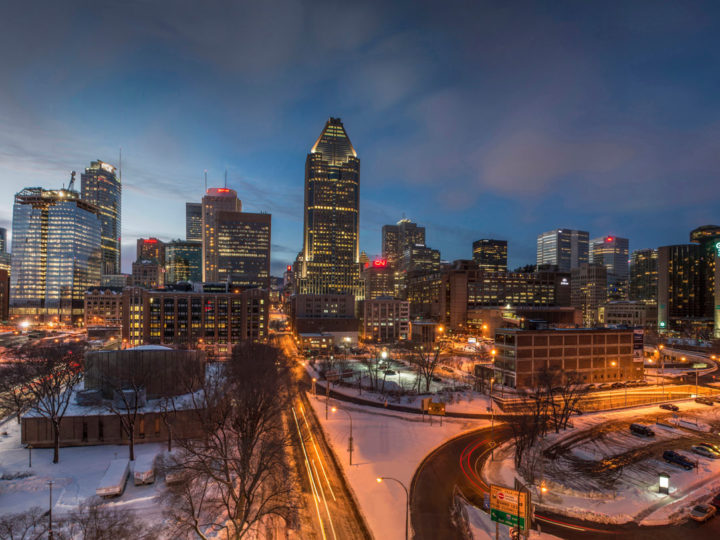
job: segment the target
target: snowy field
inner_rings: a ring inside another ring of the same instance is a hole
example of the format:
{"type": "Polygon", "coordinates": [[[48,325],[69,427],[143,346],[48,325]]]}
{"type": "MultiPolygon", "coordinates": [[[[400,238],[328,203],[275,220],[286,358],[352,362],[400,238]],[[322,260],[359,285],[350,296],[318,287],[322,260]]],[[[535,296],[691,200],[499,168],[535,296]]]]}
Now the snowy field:
{"type": "Polygon", "coordinates": [[[447,440],[463,432],[490,425],[488,421],[451,419],[444,419],[442,427],[436,420],[432,426],[418,415],[376,410],[332,401],[349,411],[352,416],[355,447],[352,467],[348,463],[348,451],[349,423],[346,415],[338,411],[325,420],[324,412],[325,408],[324,397],[308,396],[350,483],[368,523],[376,538],[399,540],[404,538],[405,515],[403,509],[405,495],[400,486],[391,482],[377,483],[376,478],[380,476],[391,476],[401,481],[409,488],[415,471],[424,457],[432,450],[447,440]]]}
{"type": "MultiPolygon", "coordinates": [[[[691,446],[700,442],[720,443],[720,407],[710,407],[692,402],[680,403],[681,411],[675,415],[653,406],[619,412],[588,415],[575,419],[575,429],[549,435],[543,444],[545,458],[538,466],[540,479],[544,479],[548,489],[541,502],[534,496],[539,507],[567,515],[602,522],[620,523],[634,521],[649,524],[669,523],[683,519],[691,505],[698,501],[706,501],[720,489],[720,460],[699,456],[691,451],[691,446]],[[662,460],[663,450],[675,450],[698,464],[697,470],[687,470],[662,460]],[[629,430],[629,423],[641,423],[653,429],[655,437],[650,438],[633,435],[629,430]],[[669,474],[671,487],[669,495],[660,494],[658,487],[659,472],[669,474]]],[[[488,481],[511,486],[515,475],[511,442],[500,448],[497,461],[486,463],[483,474],[488,481]]]]}
{"type": "MultiPolygon", "coordinates": [[[[48,481],[53,480],[53,516],[60,517],[77,508],[82,501],[95,495],[95,491],[111,460],[128,457],[128,446],[95,446],[60,448],[60,463],[52,464],[53,449],[32,449],[32,468],[28,466],[28,450],[20,445],[20,426],[13,419],[0,426],[0,432],[6,431],[8,435],[0,435],[0,501],[0,515],[24,511],[35,505],[47,509],[49,502],[49,490],[48,481]]],[[[135,487],[130,477],[126,485],[125,492],[118,498],[108,499],[106,504],[136,511],[139,517],[157,522],[162,518],[158,500],[162,484],[158,479],[154,484],[135,487]]],[[[161,453],[166,445],[157,443],[135,445],[136,460],[148,454],[161,453]]]]}

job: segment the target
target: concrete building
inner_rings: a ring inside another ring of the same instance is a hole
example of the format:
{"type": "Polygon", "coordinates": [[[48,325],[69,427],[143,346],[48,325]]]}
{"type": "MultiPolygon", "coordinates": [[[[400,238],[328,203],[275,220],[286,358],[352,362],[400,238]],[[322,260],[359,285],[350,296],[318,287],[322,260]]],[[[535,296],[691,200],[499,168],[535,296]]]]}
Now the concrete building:
{"type": "Polygon", "coordinates": [[[344,342],[346,337],[350,339],[351,343],[356,344],[358,340],[359,322],[356,316],[355,307],[355,296],[351,294],[297,294],[291,296],[289,300],[289,320],[291,328],[294,334],[331,334],[337,343],[344,342]]]}
{"type": "Polygon", "coordinates": [[[165,286],[165,269],[163,265],[153,260],[138,260],[132,264],[132,286],[136,287],[140,287],[148,289],[157,289],[165,286]]]}
{"type": "Polygon", "coordinates": [[[380,297],[395,297],[395,271],[388,263],[386,259],[376,259],[369,264],[364,269],[361,276],[365,285],[365,299],[374,299],[380,297]]]}
{"type": "Polygon", "coordinates": [[[426,345],[434,343],[443,335],[445,330],[444,325],[435,321],[427,321],[415,320],[410,322],[410,340],[417,345],[426,345]]]}
{"type": "Polygon", "coordinates": [[[556,266],[560,272],[569,272],[584,263],[588,263],[589,233],[585,231],[566,229],[556,229],[540,234],[537,239],[537,266],[546,265],[556,266]]]}
{"type": "Polygon", "coordinates": [[[234,190],[227,188],[209,188],[202,200],[202,234],[203,256],[203,282],[210,282],[219,281],[218,275],[218,263],[219,251],[217,237],[218,225],[217,221],[219,212],[242,212],[242,204],[234,190]]]}
{"type": "Polygon", "coordinates": [[[657,304],[640,301],[613,301],[600,306],[598,312],[598,323],[606,325],[623,325],[631,328],[635,327],[642,328],[655,328],[657,324],[657,304]]]}
{"type": "Polygon", "coordinates": [[[571,278],[571,305],[575,308],[581,310],[583,318],[583,322],[585,326],[594,326],[598,321],[598,308],[607,301],[607,270],[605,266],[598,264],[583,264],[572,271],[571,278]]]}
{"type": "Polygon", "coordinates": [[[399,264],[401,258],[407,249],[416,245],[425,246],[425,227],[421,227],[407,218],[403,218],[394,225],[384,225],[382,228],[382,256],[391,267],[399,264]]]}
{"type": "Polygon", "coordinates": [[[123,288],[94,287],[89,289],[85,292],[84,307],[84,328],[101,327],[115,327],[119,328],[122,326],[123,288]]]}
{"type": "Polygon", "coordinates": [[[137,240],[136,257],[137,261],[145,260],[154,262],[161,266],[165,266],[165,243],[156,238],[140,238],[137,240]]]}
{"type": "Polygon", "coordinates": [[[377,297],[379,298],[364,300],[362,310],[363,315],[362,322],[362,335],[364,340],[379,343],[393,343],[408,340],[410,336],[409,318],[410,310],[409,302],[388,297],[377,297]]]}
{"type": "Polygon", "coordinates": [[[473,242],[473,259],[480,269],[489,272],[503,272],[507,271],[507,240],[481,239],[473,242]]]}
{"type": "Polygon", "coordinates": [[[495,335],[495,380],[506,386],[517,388],[535,388],[538,384],[543,370],[558,369],[566,374],[572,372],[577,374],[582,383],[602,383],[643,378],[642,335],[630,330],[583,328],[577,329],[525,330],[521,329],[498,329],[495,335]]]}

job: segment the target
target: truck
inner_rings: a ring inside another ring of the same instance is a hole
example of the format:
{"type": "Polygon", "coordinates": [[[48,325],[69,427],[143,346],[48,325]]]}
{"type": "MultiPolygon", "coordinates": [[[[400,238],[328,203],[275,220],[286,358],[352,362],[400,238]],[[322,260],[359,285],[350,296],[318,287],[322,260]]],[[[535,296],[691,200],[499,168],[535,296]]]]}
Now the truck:
{"type": "Polygon", "coordinates": [[[129,474],[129,461],[126,459],[113,459],[110,463],[104,474],[96,491],[96,495],[104,497],[120,496],[124,491],[129,474]]]}
{"type": "Polygon", "coordinates": [[[149,454],[145,454],[138,456],[134,463],[133,476],[134,483],[136,486],[153,483],[155,479],[155,454],[151,453],[149,454]]]}

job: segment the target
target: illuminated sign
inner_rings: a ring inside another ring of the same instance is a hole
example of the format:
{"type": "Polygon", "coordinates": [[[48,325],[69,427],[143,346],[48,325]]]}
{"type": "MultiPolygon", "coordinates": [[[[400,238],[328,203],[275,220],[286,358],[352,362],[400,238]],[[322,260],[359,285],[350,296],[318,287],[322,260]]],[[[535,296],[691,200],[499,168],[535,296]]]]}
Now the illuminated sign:
{"type": "Polygon", "coordinates": [[[563,279],[562,277],[560,284],[563,285],[569,285],[569,283],[568,279],[564,277],[563,279]]]}
{"type": "Polygon", "coordinates": [[[230,189],[228,188],[219,188],[216,190],[220,193],[226,193],[230,192],[230,189]]]}
{"type": "Polygon", "coordinates": [[[290,272],[292,268],[291,265],[287,265],[287,271],[290,272]]]}
{"type": "Polygon", "coordinates": [[[379,268],[383,268],[387,267],[387,260],[385,259],[375,259],[373,262],[373,267],[379,268]]]}
{"type": "Polygon", "coordinates": [[[720,242],[718,242],[715,244],[716,252],[717,256],[720,257],[720,242]]]}
{"type": "Polygon", "coordinates": [[[149,238],[151,239],[146,239],[145,238],[144,243],[149,244],[155,244],[159,241],[158,240],[154,238],[149,238]]]}
{"type": "Polygon", "coordinates": [[[613,241],[613,237],[612,236],[608,236],[606,239],[606,242],[611,242],[613,241]]]}
{"type": "Polygon", "coordinates": [[[105,163],[101,163],[101,168],[107,171],[108,172],[113,173],[115,172],[115,168],[114,167],[110,165],[105,163]]]}

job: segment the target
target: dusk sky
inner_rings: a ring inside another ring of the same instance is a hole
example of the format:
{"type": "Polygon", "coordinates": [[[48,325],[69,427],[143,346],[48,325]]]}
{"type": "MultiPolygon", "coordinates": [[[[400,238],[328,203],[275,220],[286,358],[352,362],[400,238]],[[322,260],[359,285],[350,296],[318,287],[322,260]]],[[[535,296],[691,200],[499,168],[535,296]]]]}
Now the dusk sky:
{"type": "Polygon", "coordinates": [[[718,221],[720,154],[720,9],[716,3],[642,1],[620,2],[302,2],[289,0],[253,2],[4,2],[0,25],[0,226],[11,228],[13,194],[28,186],[59,188],[96,158],[115,164],[123,147],[123,271],[130,272],[137,237],[184,238],[184,202],[201,200],[205,168],[209,187],[222,185],[225,168],[247,211],[269,211],[273,218],[273,273],[278,275],[302,247],[304,162],[329,116],[341,117],[361,160],[361,248],[372,256],[380,252],[380,229],[405,215],[427,228],[427,245],[441,250],[443,259],[471,258],[471,241],[482,237],[508,239],[510,267],[534,262],[537,233],[557,227],[588,229],[592,237],[611,234],[630,238],[630,250],[687,242],[690,229],[718,221]]]}

